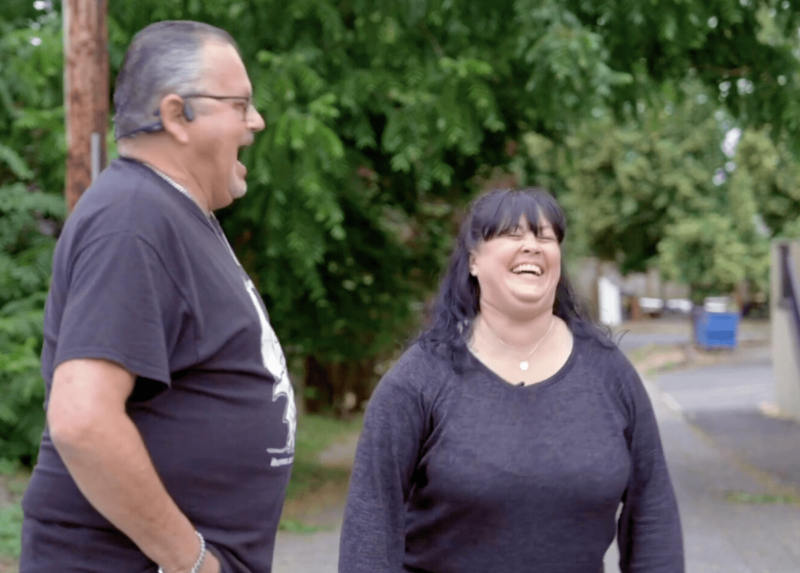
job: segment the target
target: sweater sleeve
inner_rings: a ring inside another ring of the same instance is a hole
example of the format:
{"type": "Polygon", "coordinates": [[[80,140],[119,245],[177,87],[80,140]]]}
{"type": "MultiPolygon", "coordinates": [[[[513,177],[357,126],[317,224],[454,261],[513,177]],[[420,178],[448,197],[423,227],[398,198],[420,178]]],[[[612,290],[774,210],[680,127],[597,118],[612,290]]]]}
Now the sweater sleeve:
{"type": "Polygon", "coordinates": [[[620,515],[618,527],[618,539],[620,558],[620,568],[623,573],[684,573],[684,563],[682,534],[677,502],[670,478],[652,405],[641,380],[631,365],[625,360],[626,373],[623,394],[623,400],[628,411],[628,428],[626,435],[629,443],[632,466],[627,488],[623,498],[623,509],[620,515]]]}
{"type": "Polygon", "coordinates": [[[345,511],[340,543],[339,573],[402,573],[405,550],[405,507],[422,443],[430,428],[423,401],[422,381],[431,376],[430,371],[426,371],[420,350],[411,349],[379,383],[370,400],[365,416],[363,429],[357,449],[345,511]]]}

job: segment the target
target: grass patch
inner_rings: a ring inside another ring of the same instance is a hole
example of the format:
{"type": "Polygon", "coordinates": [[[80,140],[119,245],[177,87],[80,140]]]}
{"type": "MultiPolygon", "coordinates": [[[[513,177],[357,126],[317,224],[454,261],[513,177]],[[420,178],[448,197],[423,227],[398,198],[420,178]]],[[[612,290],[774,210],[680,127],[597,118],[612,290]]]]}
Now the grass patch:
{"type": "Polygon", "coordinates": [[[0,515],[0,571],[4,571],[3,567],[5,563],[15,563],[20,553],[20,537],[23,514],[20,501],[30,478],[29,471],[20,469],[16,464],[5,462],[0,468],[0,515]],[[4,497],[9,503],[3,504],[4,497]]]}
{"type": "Polygon", "coordinates": [[[318,521],[320,513],[342,504],[346,492],[351,470],[347,467],[347,446],[343,451],[343,460],[331,460],[331,465],[320,463],[320,454],[335,444],[346,441],[352,441],[362,428],[362,421],[361,417],[350,420],[338,420],[332,417],[317,415],[307,415],[298,420],[295,457],[291,479],[287,488],[286,503],[279,527],[281,531],[296,533],[313,533],[317,531],[329,529],[333,525],[324,519],[321,526],[318,521]]]}
{"type": "Polygon", "coordinates": [[[22,524],[23,514],[22,509],[19,503],[13,503],[0,509],[0,558],[19,558],[21,547],[20,535],[22,524]]]}
{"type": "Polygon", "coordinates": [[[652,376],[656,374],[673,370],[686,365],[688,359],[685,348],[680,345],[665,345],[649,344],[626,353],[628,358],[637,370],[644,376],[652,376]]]}
{"type": "Polygon", "coordinates": [[[362,421],[361,417],[350,420],[339,420],[332,417],[317,415],[305,415],[298,420],[295,457],[290,481],[287,490],[287,500],[296,499],[316,491],[324,485],[333,482],[346,482],[349,478],[349,470],[345,468],[324,466],[318,460],[319,455],[330,446],[352,434],[360,431],[362,427],[362,421]]]}
{"type": "Polygon", "coordinates": [[[279,524],[279,530],[294,533],[298,533],[307,534],[329,529],[324,527],[307,524],[297,519],[289,518],[282,518],[279,524]]]}
{"type": "Polygon", "coordinates": [[[727,501],[735,503],[746,504],[767,504],[790,505],[800,505],[800,497],[792,495],[753,494],[749,494],[745,492],[728,492],[725,497],[727,501]]]}
{"type": "Polygon", "coordinates": [[[659,351],[659,347],[654,344],[649,344],[647,345],[641,346],[629,351],[627,355],[630,361],[634,363],[642,362],[646,359],[659,351]]]}

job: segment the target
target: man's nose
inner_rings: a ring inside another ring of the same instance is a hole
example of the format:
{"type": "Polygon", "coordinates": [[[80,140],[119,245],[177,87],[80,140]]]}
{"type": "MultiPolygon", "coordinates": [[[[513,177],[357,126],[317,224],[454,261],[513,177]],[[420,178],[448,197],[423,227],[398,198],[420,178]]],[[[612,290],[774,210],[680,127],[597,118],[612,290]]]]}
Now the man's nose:
{"type": "Polygon", "coordinates": [[[253,105],[247,115],[247,125],[250,130],[254,132],[262,131],[265,127],[265,121],[263,117],[253,105]]]}

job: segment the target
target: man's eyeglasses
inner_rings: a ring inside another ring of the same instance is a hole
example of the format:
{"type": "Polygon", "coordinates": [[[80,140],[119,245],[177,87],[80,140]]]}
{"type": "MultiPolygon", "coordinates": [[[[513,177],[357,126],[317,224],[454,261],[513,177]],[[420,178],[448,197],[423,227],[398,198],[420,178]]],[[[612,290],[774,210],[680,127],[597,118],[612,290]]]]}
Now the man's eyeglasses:
{"type": "Polygon", "coordinates": [[[197,93],[182,95],[183,99],[198,98],[206,98],[224,101],[225,100],[234,100],[232,107],[241,112],[242,116],[241,118],[243,122],[247,120],[249,113],[251,109],[255,110],[250,97],[246,96],[238,96],[216,95],[197,93]]]}

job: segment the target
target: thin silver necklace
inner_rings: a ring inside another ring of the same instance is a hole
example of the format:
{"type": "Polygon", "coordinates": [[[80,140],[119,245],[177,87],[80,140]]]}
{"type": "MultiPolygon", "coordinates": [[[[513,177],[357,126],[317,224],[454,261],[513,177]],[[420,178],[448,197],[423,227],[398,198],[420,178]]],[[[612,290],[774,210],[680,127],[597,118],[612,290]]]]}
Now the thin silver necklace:
{"type": "Polygon", "coordinates": [[[175,181],[170,177],[148,163],[143,163],[155,173],[192,201],[203,213],[209,221],[212,227],[212,230],[225,247],[236,263],[237,265],[241,266],[232,248],[224,235],[219,233],[216,228],[212,219],[217,220],[212,211],[206,212],[193,196],[189,193],[187,189],[175,181]]]}
{"type": "MultiPolygon", "coordinates": [[[[551,317],[550,324],[546,332],[535,345],[532,349],[519,364],[519,368],[523,371],[527,371],[530,366],[528,360],[532,354],[536,351],[541,344],[548,336],[553,326],[555,316],[551,317]]],[[[485,321],[482,321],[486,328],[499,343],[512,350],[516,350],[516,349],[503,341],[491,328],[485,321]]]]}
{"type": "Polygon", "coordinates": [[[208,213],[187,190],[187,189],[175,181],[170,177],[153,166],[148,163],[143,163],[155,173],[192,201],[203,213],[207,217],[209,218],[214,215],[209,211],[208,213]]]}

